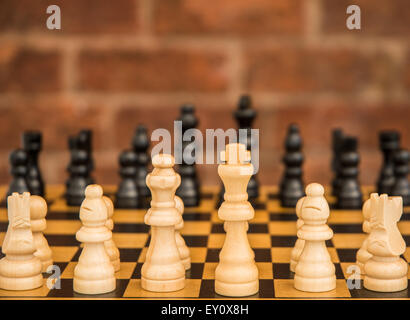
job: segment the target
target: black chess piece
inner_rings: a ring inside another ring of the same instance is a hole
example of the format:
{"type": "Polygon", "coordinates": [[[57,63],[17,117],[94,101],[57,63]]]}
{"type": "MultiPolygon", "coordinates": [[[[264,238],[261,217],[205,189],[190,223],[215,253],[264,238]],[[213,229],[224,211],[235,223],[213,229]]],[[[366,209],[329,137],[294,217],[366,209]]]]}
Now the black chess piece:
{"type": "Polygon", "coordinates": [[[146,127],[142,125],[139,125],[136,130],[133,139],[132,144],[133,150],[136,154],[137,158],[137,166],[136,181],[138,189],[139,196],[143,199],[144,198],[150,197],[150,191],[146,183],[146,178],[148,171],[148,165],[150,161],[148,151],[149,145],[149,141],[146,127]]]}
{"type": "MultiPolygon", "coordinates": [[[[185,207],[189,207],[198,206],[200,201],[200,189],[195,164],[195,156],[192,142],[188,141],[182,141],[182,151],[183,153],[182,162],[179,166],[178,171],[181,177],[181,183],[175,194],[183,200],[185,207]]],[[[189,129],[193,129],[198,125],[198,120],[194,114],[195,108],[192,104],[186,104],[181,107],[181,115],[179,119],[182,123],[182,135],[189,129]]]]}
{"type": "Polygon", "coordinates": [[[122,179],[117,190],[116,197],[116,208],[128,208],[126,209],[138,208],[139,202],[139,198],[137,182],[136,176],[137,174],[137,169],[138,159],[137,155],[134,151],[130,150],[126,150],[120,154],[119,159],[120,168],[119,173],[122,179]]]}
{"type": "Polygon", "coordinates": [[[11,168],[10,172],[12,176],[12,180],[10,184],[9,183],[9,188],[7,192],[7,196],[9,196],[13,193],[16,192],[20,194],[26,192],[30,192],[26,179],[28,168],[28,156],[25,150],[20,149],[16,149],[10,154],[9,159],[10,164],[11,168]]]}
{"type": "Polygon", "coordinates": [[[22,140],[23,148],[26,152],[28,157],[28,164],[26,180],[31,194],[40,196],[44,198],[44,184],[38,163],[39,152],[41,151],[42,147],[42,133],[35,131],[27,131],[23,133],[22,140]]]}
{"type": "Polygon", "coordinates": [[[88,170],[87,177],[87,184],[93,184],[96,182],[95,181],[91,174],[95,167],[94,166],[94,162],[92,150],[92,131],[88,129],[84,129],[79,132],[79,133],[77,137],[77,148],[86,151],[88,155],[88,159],[87,170],[88,170]]]}
{"type": "Polygon", "coordinates": [[[304,186],[302,178],[303,171],[302,166],[304,159],[303,155],[301,151],[303,143],[300,135],[299,128],[296,124],[291,124],[288,129],[285,145],[286,152],[282,160],[285,166],[284,174],[280,184],[279,197],[282,207],[295,207],[298,200],[305,195],[304,190],[304,186]]]}
{"type": "Polygon", "coordinates": [[[332,195],[337,196],[338,192],[339,192],[341,183],[340,164],[341,147],[343,140],[344,134],[343,136],[343,131],[339,128],[332,130],[332,149],[333,153],[331,167],[334,174],[334,177],[332,181],[332,195]]]}
{"type": "MultiPolygon", "coordinates": [[[[238,128],[247,130],[246,139],[246,147],[248,151],[251,151],[252,144],[251,137],[251,132],[252,124],[257,114],[256,110],[252,109],[252,101],[250,95],[242,95],[239,100],[238,107],[234,112],[234,116],[238,123],[238,128]]],[[[251,200],[258,198],[259,194],[259,184],[256,173],[251,177],[247,187],[248,198],[251,200]]],[[[237,141],[241,142],[240,139],[237,141]]]]}
{"type": "Polygon", "coordinates": [[[339,209],[362,209],[362,194],[358,178],[360,157],[357,150],[358,144],[357,138],[347,136],[344,137],[341,149],[340,164],[340,172],[341,182],[339,191],[337,197],[336,207],[339,209]]]}
{"type": "Polygon", "coordinates": [[[400,136],[399,132],[395,131],[383,131],[379,133],[379,138],[380,148],[383,153],[383,163],[377,183],[377,192],[380,194],[389,194],[393,187],[395,178],[394,169],[394,154],[400,147],[400,136]]]}
{"type": "Polygon", "coordinates": [[[390,194],[392,196],[401,196],[403,200],[403,206],[410,206],[410,185],[407,176],[409,172],[409,167],[410,155],[409,151],[404,149],[400,149],[395,152],[393,157],[394,163],[394,168],[395,180],[392,188],[390,194]]]}
{"type": "Polygon", "coordinates": [[[68,180],[66,182],[66,199],[67,205],[72,206],[80,206],[85,196],[85,190],[89,182],[88,176],[89,170],[89,163],[88,152],[82,149],[78,148],[78,137],[69,137],[69,144],[71,152],[71,156],[70,163],[67,169],[69,176],[68,180]]]}

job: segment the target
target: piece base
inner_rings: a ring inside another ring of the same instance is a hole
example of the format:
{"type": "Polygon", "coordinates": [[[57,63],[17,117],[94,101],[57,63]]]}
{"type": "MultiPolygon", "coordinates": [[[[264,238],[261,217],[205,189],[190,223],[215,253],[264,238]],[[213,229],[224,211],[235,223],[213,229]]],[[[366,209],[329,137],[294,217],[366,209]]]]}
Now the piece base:
{"type": "Polygon", "coordinates": [[[377,279],[366,276],[365,275],[364,282],[364,287],[368,290],[378,292],[396,292],[404,290],[408,287],[408,281],[407,277],[403,277],[399,279],[377,279]]]}
{"type": "Polygon", "coordinates": [[[114,277],[112,277],[112,278],[100,280],[86,280],[78,279],[74,278],[73,285],[73,290],[78,293],[85,294],[102,294],[114,291],[116,287],[116,281],[114,277]]]}
{"type": "Polygon", "coordinates": [[[308,278],[302,278],[299,276],[295,275],[294,280],[294,286],[297,290],[305,292],[325,292],[333,290],[336,288],[336,276],[325,278],[314,278],[316,279],[308,278]]]}
{"type": "Polygon", "coordinates": [[[184,288],[185,286],[185,277],[179,278],[180,279],[168,280],[155,280],[147,279],[143,277],[141,277],[141,287],[145,290],[153,292],[171,292],[180,290],[184,288]]]}
{"type": "Polygon", "coordinates": [[[4,277],[0,276],[0,288],[6,290],[20,291],[27,290],[32,290],[41,287],[43,284],[43,278],[41,274],[40,274],[33,277],[21,278],[12,278],[4,277]]]}
{"type": "Polygon", "coordinates": [[[230,297],[241,297],[250,296],[256,294],[259,290],[259,282],[258,280],[254,280],[250,282],[244,283],[226,283],[216,280],[215,281],[215,292],[220,295],[230,297]]]}

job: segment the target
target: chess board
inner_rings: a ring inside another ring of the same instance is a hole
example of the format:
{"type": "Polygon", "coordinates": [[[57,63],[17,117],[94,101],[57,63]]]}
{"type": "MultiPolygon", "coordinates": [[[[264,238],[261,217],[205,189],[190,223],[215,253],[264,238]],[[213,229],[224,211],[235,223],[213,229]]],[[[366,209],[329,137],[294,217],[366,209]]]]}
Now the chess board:
{"type": "MultiPolygon", "coordinates": [[[[55,263],[61,270],[61,288],[51,290],[46,286],[30,291],[16,292],[0,290],[0,298],[65,299],[147,299],[155,298],[218,299],[225,298],[214,293],[214,272],[218,262],[218,256],[224,240],[223,222],[217,217],[218,195],[218,187],[204,187],[202,191],[200,207],[186,208],[184,215],[185,224],[182,234],[191,251],[192,267],[186,274],[186,287],[180,291],[168,293],[154,293],[143,290],[140,285],[141,269],[150,239],[148,226],[144,224],[145,209],[131,210],[115,210],[113,237],[120,251],[121,263],[121,270],[116,274],[117,282],[116,290],[111,293],[92,296],[73,293],[73,271],[82,250],[80,244],[76,241],[75,234],[81,225],[78,214],[78,208],[67,206],[63,197],[64,186],[48,186],[47,191],[47,199],[49,206],[45,235],[52,250],[55,263]]],[[[294,209],[280,208],[276,187],[262,186],[260,198],[254,201],[255,217],[249,224],[249,241],[255,253],[255,258],[259,273],[260,291],[247,299],[358,299],[399,298],[410,299],[410,289],[394,293],[379,293],[365,290],[361,281],[361,289],[349,289],[347,283],[348,276],[347,270],[350,265],[354,264],[356,253],[365,237],[362,231],[362,215],[360,210],[331,210],[329,225],[334,232],[334,237],[326,243],[336,268],[337,286],[335,290],[324,293],[309,293],[301,292],[293,288],[293,275],[289,270],[290,252],[296,241],[296,217],[294,209]]],[[[410,207],[406,207],[404,211],[399,227],[408,246],[410,245],[410,207]]],[[[7,227],[7,213],[5,208],[0,208],[0,242],[2,244],[7,227]]],[[[105,194],[112,196],[115,191],[115,186],[104,186],[105,194]]],[[[410,248],[408,247],[403,257],[410,262],[410,248]]],[[[372,188],[364,188],[364,194],[368,195],[372,188]]],[[[45,283],[52,274],[44,274],[45,283]]],[[[327,197],[331,208],[334,199],[327,197]]],[[[1,194],[5,194],[5,185],[0,190],[1,194]]]]}

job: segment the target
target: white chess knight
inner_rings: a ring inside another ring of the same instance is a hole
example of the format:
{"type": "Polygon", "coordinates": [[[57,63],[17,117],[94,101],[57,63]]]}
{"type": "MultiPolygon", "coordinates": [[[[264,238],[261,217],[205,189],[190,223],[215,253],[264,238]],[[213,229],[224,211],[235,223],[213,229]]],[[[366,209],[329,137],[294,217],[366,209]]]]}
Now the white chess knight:
{"type": "Polygon", "coordinates": [[[215,292],[221,295],[236,297],[247,296],[255,294],[259,291],[258,270],[254,260],[254,253],[250,246],[247,235],[248,225],[248,221],[254,217],[254,210],[248,200],[247,186],[253,171],[253,167],[250,161],[250,152],[246,148],[244,144],[227,144],[225,152],[221,152],[221,160],[226,162],[218,166],[218,173],[222,180],[225,188],[224,201],[218,211],[219,218],[224,221],[224,228],[226,232],[226,236],[224,244],[219,256],[219,263],[215,271],[215,292]]]}
{"type": "Polygon", "coordinates": [[[365,273],[364,282],[364,287],[369,290],[380,292],[394,292],[406,289],[408,285],[408,280],[407,276],[408,270],[408,265],[400,256],[406,251],[406,244],[397,226],[397,222],[400,220],[403,210],[403,202],[401,197],[389,197],[385,194],[380,195],[373,193],[370,198],[370,209],[371,213],[370,222],[371,230],[368,241],[368,250],[372,257],[365,262],[364,269],[365,273]]]}
{"type": "Polygon", "coordinates": [[[294,285],[296,289],[307,292],[324,292],[332,290],[336,288],[335,266],[332,262],[328,251],[325,242],[333,237],[333,232],[326,223],[329,216],[329,207],[324,195],[324,187],[317,183],[311,183],[306,188],[306,197],[304,197],[301,206],[300,216],[304,223],[298,231],[297,234],[299,238],[305,240],[304,247],[295,269],[294,285]]]}

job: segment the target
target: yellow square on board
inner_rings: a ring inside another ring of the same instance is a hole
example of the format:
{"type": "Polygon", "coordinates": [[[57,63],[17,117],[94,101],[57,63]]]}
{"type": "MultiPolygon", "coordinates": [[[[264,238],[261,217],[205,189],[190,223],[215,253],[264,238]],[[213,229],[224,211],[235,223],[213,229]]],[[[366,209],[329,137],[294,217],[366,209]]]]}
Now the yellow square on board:
{"type": "Polygon", "coordinates": [[[141,284],[141,279],[131,279],[125,291],[123,296],[129,298],[190,298],[197,298],[199,295],[201,280],[199,279],[185,279],[185,286],[182,290],[171,292],[152,292],[142,289],[141,284]]]}
{"type": "Polygon", "coordinates": [[[300,291],[294,288],[294,279],[278,279],[274,281],[275,297],[280,298],[299,298],[303,299],[308,298],[319,298],[317,299],[326,298],[346,298],[351,296],[346,283],[345,280],[341,279],[336,280],[336,289],[326,292],[315,293],[307,292],[300,291]]]}

